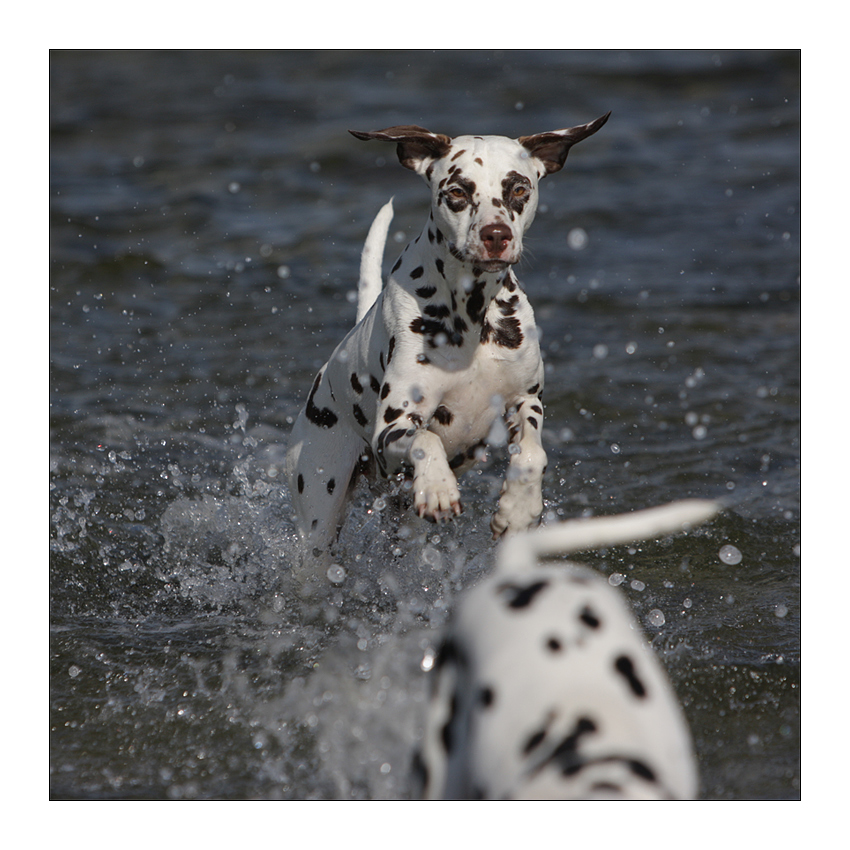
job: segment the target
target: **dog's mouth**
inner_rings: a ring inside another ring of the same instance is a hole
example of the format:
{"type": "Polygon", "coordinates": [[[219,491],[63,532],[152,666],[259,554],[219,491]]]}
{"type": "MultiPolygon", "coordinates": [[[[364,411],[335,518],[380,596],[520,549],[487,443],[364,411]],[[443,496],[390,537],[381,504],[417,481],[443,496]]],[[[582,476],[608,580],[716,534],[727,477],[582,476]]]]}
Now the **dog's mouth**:
{"type": "Polygon", "coordinates": [[[465,263],[471,264],[485,272],[500,272],[515,264],[519,261],[519,256],[509,259],[504,259],[488,257],[482,257],[471,251],[462,251],[458,249],[454,243],[448,243],[449,252],[457,259],[465,263]]]}
{"type": "Polygon", "coordinates": [[[488,272],[496,272],[503,271],[516,262],[498,259],[488,259],[484,260],[478,259],[473,260],[474,265],[488,272]]]}

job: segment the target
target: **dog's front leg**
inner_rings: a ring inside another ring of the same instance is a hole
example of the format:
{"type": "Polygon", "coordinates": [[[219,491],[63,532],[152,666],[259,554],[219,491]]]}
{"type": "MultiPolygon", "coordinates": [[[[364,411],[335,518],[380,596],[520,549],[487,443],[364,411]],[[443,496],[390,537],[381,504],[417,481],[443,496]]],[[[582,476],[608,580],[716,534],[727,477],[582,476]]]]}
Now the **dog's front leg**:
{"type": "Polygon", "coordinates": [[[542,478],[547,462],[547,457],[541,441],[543,410],[539,397],[527,396],[506,414],[510,435],[509,450],[510,456],[508,470],[499,501],[498,508],[491,521],[491,529],[495,539],[505,534],[525,531],[538,522],[543,509],[542,494],[542,478]]]}
{"type": "Polygon", "coordinates": [[[379,420],[389,423],[377,432],[373,441],[373,452],[383,472],[388,475],[399,469],[406,468],[413,470],[414,509],[419,516],[435,522],[461,513],[460,496],[455,476],[449,465],[443,443],[439,436],[427,429],[425,411],[403,414],[403,407],[395,408],[390,404],[384,404],[379,410],[379,420]]]}
{"type": "Polygon", "coordinates": [[[414,509],[419,516],[434,521],[439,521],[461,513],[460,495],[455,476],[449,466],[444,447],[440,438],[434,432],[419,429],[411,442],[409,456],[413,466],[414,509]]]}

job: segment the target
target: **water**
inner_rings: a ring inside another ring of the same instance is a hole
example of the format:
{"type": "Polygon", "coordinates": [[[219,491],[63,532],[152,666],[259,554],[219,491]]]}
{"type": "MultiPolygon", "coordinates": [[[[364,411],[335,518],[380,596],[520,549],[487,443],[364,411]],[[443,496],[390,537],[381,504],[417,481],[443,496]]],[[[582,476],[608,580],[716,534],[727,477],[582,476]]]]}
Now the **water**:
{"type": "Polygon", "coordinates": [[[281,470],[288,432],[316,371],[352,323],[360,246],[373,216],[391,195],[396,209],[384,268],[425,219],[428,193],[419,178],[399,167],[389,146],[358,142],[346,132],[414,122],[439,132],[520,135],[581,123],[613,110],[605,129],[572,151],[564,171],[545,180],[520,275],[537,314],[546,366],[546,519],[631,510],[685,496],[725,496],[730,510],[694,535],[587,555],[630,599],[670,672],[693,730],[706,799],[791,799],[800,797],[800,74],[798,54],[768,52],[353,52],[51,53],[51,692],[50,785],[53,798],[399,799],[409,795],[409,761],[418,737],[433,651],[455,598],[493,564],[487,524],[504,466],[499,455],[461,481],[467,513],[438,530],[361,491],[352,505],[323,604],[306,604],[294,594],[288,570],[295,538],[281,470]]]}

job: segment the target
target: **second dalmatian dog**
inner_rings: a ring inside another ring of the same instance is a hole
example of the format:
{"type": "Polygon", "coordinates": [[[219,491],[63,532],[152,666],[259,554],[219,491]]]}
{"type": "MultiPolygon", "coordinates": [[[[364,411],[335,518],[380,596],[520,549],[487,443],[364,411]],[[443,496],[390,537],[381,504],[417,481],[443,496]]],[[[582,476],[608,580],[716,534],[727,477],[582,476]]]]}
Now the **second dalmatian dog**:
{"type": "Polygon", "coordinates": [[[445,136],[412,125],[370,132],[351,132],[357,139],[395,142],[400,163],[423,177],[431,189],[431,211],[422,233],[405,248],[381,289],[380,258],[391,212],[389,205],[379,214],[364,250],[357,323],[317,374],[305,406],[294,425],[287,461],[288,479],[302,539],[312,557],[324,558],[335,540],[348,494],[358,474],[374,467],[385,478],[402,471],[412,478],[413,506],[418,516],[438,522],[462,511],[457,477],[480,459],[496,417],[504,416],[509,440],[509,469],[491,525],[494,536],[523,531],[536,524],[542,511],[541,481],[547,458],[541,443],[543,370],[532,309],[512,270],[522,255],[523,237],[537,209],[539,179],[562,168],[571,146],[597,132],[611,113],[584,125],[515,139],[498,136],[445,136]]]}

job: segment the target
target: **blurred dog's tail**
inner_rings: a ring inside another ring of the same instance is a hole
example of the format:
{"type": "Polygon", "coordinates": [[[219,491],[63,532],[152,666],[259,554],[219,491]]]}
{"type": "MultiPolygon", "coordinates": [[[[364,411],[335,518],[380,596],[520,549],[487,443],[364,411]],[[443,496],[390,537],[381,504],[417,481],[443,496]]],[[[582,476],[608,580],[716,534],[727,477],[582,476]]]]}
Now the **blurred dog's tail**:
{"type": "Polygon", "coordinates": [[[540,557],[550,557],[646,540],[687,530],[708,520],[722,509],[721,501],[695,499],[687,499],[665,505],[614,516],[604,516],[571,520],[507,538],[503,544],[499,554],[499,565],[506,570],[524,566],[533,567],[540,557]]]}
{"type": "Polygon", "coordinates": [[[357,320],[358,324],[374,304],[383,287],[382,274],[382,262],[389,225],[393,217],[392,198],[380,210],[373,221],[367,236],[361,256],[360,275],[358,289],[357,320]]]}

